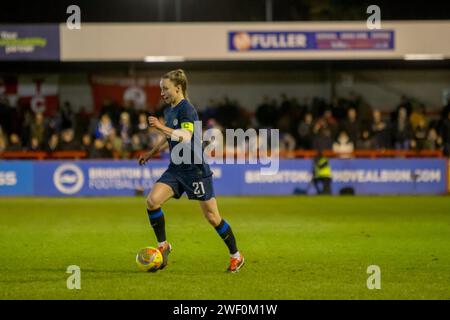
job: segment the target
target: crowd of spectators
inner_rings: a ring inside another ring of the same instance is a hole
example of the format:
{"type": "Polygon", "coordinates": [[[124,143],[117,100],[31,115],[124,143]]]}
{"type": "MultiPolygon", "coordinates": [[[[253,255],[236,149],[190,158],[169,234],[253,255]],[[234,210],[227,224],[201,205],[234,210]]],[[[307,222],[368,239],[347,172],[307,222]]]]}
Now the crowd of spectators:
{"type": "MultiPolygon", "coordinates": [[[[280,132],[280,149],[285,150],[332,150],[344,156],[349,154],[354,150],[380,150],[385,149],[408,150],[443,150],[448,157],[450,148],[450,100],[438,115],[427,113],[426,106],[404,96],[397,106],[392,106],[391,112],[382,112],[374,109],[360,96],[353,94],[346,98],[340,97],[328,102],[320,98],[306,98],[301,101],[283,94],[277,100],[265,96],[255,112],[250,112],[237,102],[226,97],[219,100],[210,100],[207,106],[199,107],[199,115],[206,129],[215,128],[222,131],[226,128],[236,129],[261,128],[278,128],[280,132]]],[[[149,127],[147,121],[148,113],[136,110],[131,102],[119,106],[107,101],[97,115],[80,108],[76,113],[69,102],[63,103],[56,114],[52,116],[32,112],[28,106],[11,106],[4,97],[0,97],[0,151],[85,151],[89,158],[130,158],[135,151],[149,149],[164,138],[157,130],[149,127]]],[[[157,116],[162,116],[162,107],[157,112],[157,116]]]]}
{"type": "Polygon", "coordinates": [[[203,120],[207,122],[213,119],[219,123],[222,128],[278,128],[280,132],[280,148],[287,151],[296,149],[309,150],[331,150],[344,156],[348,155],[355,150],[443,150],[448,157],[450,148],[450,101],[438,112],[427,112],[425,105],[403,96],[397,106],[392,106],[389,112],[373,109],[362,97],[352,93],[346,98],[342,97],[334,98],[330,103],[320,98],[305,98],[302,102],[282,94],[278,100],[265,96],[253,115],[239,106],[239,103],[225,98],[220,102],[211,101],[202,114],[203,120]]]}

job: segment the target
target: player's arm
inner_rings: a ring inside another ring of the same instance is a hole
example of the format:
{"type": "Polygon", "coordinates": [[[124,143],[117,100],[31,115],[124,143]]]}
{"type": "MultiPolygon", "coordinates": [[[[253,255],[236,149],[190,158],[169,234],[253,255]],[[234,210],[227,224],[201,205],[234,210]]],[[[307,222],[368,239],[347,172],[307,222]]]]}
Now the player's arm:
{"type": "Polygon", "coordinates": [[[150,126],[154,127],[171,139],[171,140],[180,142],[187,143],[191,140],[193,132],[193,124],[191,123],[185,124],[187,123],[182,123],[182,128],[178,129],[173,129],[166,126],[159,121],[158,118],[151,116],[148,118],[150,126]]]}
{"type": "Polygon", "coordinates": [[[167,140],[164,138],[163,138],[148,152],[140,156],[138,161],[139,163],[139,165],[144,165],[152,156],[158,152],[167,144],[167,140]]]}

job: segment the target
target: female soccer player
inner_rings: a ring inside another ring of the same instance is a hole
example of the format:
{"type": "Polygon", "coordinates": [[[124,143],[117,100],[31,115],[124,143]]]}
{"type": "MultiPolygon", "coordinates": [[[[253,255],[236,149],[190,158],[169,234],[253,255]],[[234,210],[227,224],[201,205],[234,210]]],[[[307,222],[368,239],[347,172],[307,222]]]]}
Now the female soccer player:
{"type": "Polygon", "coordinates": [[[230,251],[230,264],[227,271],[233,273],[238,271],[244,264],[244,258],[238,251],[234,235],[228,223],[220,217],[213,189],[212,172],[202,156],[195,153],[194,144],[201,143],[200,137],[194,136],[194,121],[198,121],[198,115],[195,109],[187,99],[187,78],[183,70],[177,69],[162,76],[160,83],[162,100],[171,106],[164,111],[164,125],[155,117],[148,117],[149,124],[164,134],[168,138],[163,140],[150,151],[139,157],[139,164],[143,165],[168,141],[170,153],[178,143],[189,143],[191,152],[190,161],[174,164],[172,157],[168,168],[154,185],[146,200],[149,219],[155,233],[158,243],[158,248],[163,256],[163,262],[160,268],[164,268],[167,264],[171,246],[166,240],[165,223],[164,215],[161,206],[172,197],[178,200],[185,191],[190,200],[198,200],[205,217],[224,241],[230,251]]]}

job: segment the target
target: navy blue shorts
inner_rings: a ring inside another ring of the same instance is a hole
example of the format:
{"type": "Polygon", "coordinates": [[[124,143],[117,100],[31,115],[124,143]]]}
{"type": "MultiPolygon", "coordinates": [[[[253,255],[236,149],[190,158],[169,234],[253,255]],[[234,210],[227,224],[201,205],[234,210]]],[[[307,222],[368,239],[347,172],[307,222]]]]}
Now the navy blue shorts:
{"type": "Polygon", "coordinates": [[[174,193],[174,198],[179,199],[185,191],[190,200],[196,200],[205,201],[209,200],[215,196],[213,186],[212,175],[205,177],[200,176],[189,172],[178,171],[168,168],[157,181],[158,182],[163,183],[171,187],[174,193]]]}

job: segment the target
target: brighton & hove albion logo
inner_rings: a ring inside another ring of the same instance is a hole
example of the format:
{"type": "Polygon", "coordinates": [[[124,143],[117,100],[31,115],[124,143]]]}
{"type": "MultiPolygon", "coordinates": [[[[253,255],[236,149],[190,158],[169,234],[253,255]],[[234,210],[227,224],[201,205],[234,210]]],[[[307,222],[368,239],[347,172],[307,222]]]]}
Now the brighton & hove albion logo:
{"type": "Polygon", "coordinates": [[[58,167],[55,171],[53,176],[53,180],[54,184],[58,191],[64,194],[74,194],[81,190],[84,183],[84,176],[82,170],[77,166],[73,164],[63,164],[58,167]]]}

